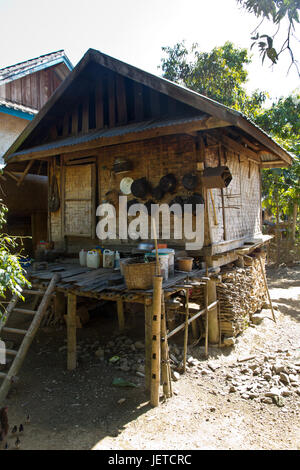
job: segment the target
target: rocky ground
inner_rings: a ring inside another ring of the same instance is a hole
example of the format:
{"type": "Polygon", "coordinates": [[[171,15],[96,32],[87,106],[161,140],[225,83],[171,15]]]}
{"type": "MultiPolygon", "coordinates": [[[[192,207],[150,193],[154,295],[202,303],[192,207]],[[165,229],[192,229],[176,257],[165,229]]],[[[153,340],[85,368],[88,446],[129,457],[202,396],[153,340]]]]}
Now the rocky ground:
{"type": "MultiPolygon", "coordinates": [[[[209,358],[205,359],[203,345],[189,345],[187,374],[181,375],[182,347],[183,339],[179,336],[170,346],[174,394],[172,398],[162,402],[158,408],[151,408],[144,390],[144,361],[143,316],[137,316],[133,325],[129,318],[127,334],[118,335],[116,316],[108,313],[94,319],[84,328],[78,331],[78,346],[79,367],[73,372],[66,371],[65,329],[57,330],[46,328],[39,333],[22,368],[19,383],[13,388],[7,401],[11,428],[23,422],[29,413],[32,423],[25,425],[20,437],[21,449],[259,449],[300,449],[300,265],[268,271],[271,295],[277,306],[275,324],[270,309],[263,310],[245,332],[239,336],[232,347],[220,348],[209,348],[209,358]]],[[[16,435],[9,439],[9,450],[15,449],[16,435]]]]}

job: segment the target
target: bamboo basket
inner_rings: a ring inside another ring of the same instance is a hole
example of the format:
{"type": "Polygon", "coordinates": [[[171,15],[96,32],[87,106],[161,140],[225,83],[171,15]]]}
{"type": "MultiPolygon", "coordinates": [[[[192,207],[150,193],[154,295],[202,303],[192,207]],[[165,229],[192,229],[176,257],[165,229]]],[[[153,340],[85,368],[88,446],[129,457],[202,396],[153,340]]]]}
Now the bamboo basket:
{"type": "Polygon", "coordinates": [[[124,262],[122,262],[122,270],[124,274],[126,285],[128,289],[149,289],[153,287],[153,279],[155,272],[156,262],[140,263],[133,260],[127,260],[124,262]]]}
{"type": "Polygon", "coordinates": [[[183,258],[178,258],[178,268],[180,271],[184,271],[188,272],[192,271],[193,262],[194,258],[190,257],[181,257],[183,258]]]}

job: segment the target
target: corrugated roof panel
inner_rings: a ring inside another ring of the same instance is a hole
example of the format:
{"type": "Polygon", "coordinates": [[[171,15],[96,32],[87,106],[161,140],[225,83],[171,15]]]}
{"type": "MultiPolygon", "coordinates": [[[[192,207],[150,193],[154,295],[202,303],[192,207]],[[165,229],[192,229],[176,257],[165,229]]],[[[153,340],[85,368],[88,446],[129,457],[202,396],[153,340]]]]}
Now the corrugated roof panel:
{"type": "Polygon", "coordinates": [[[36,115],[38,112],[39,111],[33,108],[16,103],[2,98],[0,98],[0,106],[4,106],[4,107],[18,111],[34,115],[36,115]]]}
{"type": "Polygon", "coordinates": [[[18,155],[25,155],[29,153],[34,153],[47,150],[50,150],[66,146],[70,146],[104,138],[108,138],[116,136],[120,136],[132,133],[136,133],[148,130],[165,127],[197,121],[201,121],[207,117],[206,113],[202,113],[193,117],[187,117],[179,119],[161,120],[156,120],[146,121],[108,129],[96,130],[80,136],[74,136],[62,139],[52,142],[17,152],[11,155],[11,158],[18,155]]]}
{"type": "Polygon", "coordinates": [[[65,62],[68,67],[71,70],[73,67],[69,60],[66,56],[63,49],[55,52],[50,53],[9,66],[0,69],[0,84],[8,82],[17,78],[21,75],[21,76],[32,71],[36,68],[45,66],[48,64],[60,59],[65,62]]]}

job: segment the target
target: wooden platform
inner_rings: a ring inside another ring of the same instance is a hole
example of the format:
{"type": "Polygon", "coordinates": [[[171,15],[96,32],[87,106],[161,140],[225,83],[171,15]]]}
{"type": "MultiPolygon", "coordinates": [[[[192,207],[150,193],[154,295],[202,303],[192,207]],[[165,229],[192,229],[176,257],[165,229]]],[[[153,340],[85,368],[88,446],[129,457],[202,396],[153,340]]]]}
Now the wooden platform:
{"type": "MultiPolygon", "coordinates": [[[[27,276],[32,283],[37,286],[42,286],[48,283],[54,273],[60,274],[60,280],[57,284],[56,291],[62,292],[66,294],[72,293],[78,296],[84,296],[104,300],[122,300],[132,302],[144,302],[145,297],[152,297],[153,289],[143,290],[128,290],[124,280],[119,271],[107,268],[102,268],[96,269],[88,268],[72,263],[49,263],[46,269],[36,271],[31,267],[27,269],[27,276]]],[[[176,271],[174,276],[163,282],[163,288],[166,293],[171,293],[178,290],[177,285],[188,281],[192,278],[196,278],[205,274],[205,270],[200,270],[196,269],[188,273],[186,272],[176,271]]]]}

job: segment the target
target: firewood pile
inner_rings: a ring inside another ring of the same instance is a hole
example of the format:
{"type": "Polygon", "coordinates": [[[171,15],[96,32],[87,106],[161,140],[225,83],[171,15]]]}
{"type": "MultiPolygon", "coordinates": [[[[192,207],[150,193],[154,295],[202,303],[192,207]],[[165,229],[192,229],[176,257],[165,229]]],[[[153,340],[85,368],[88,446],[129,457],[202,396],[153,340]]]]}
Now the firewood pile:
{"type": "MultiPolygon", "coordinates": [[[[254,255],[244,257],[244,261],[245,267],[241,268],[231,264],[223,267],[221,273],[222,281],[217,284],[217,298],[220,302],[220,318],[221,334],[227,337],[236,336],[244,330],[248,325],[253,314],[261,309],[266,300],[266,293],[262,274],[258,257],[254,255]]],[[[203,309],[205,306],[205,286],[201,285],[193,288],[190,299],[193,302],[199,304],[203,309]]],[[[265,259],[262,253],[258,253],[262,258],[263,267],[265,267],[265,259]]],[[[203,316],[200,321],[201,326],[204,331],[203,316]]]]}
{"type": "MultiPolygon", "coordinates": [[[[254,257],[253,258],[247,257],[244,268],[236,267],[224,269],[222,273],[222,282],[217,285],[217,297],[220,302],[220,314],[221,334],[227,336],[235,336],[242,332],[247,326],[251,320],[251,316],[257,311],[261,309],[263,304],[266,300],[266,295],[262,275],[258,258],[254,257]]],[[[262,257],[263,265],[265,267],[265,261],[262,257]]]]}

